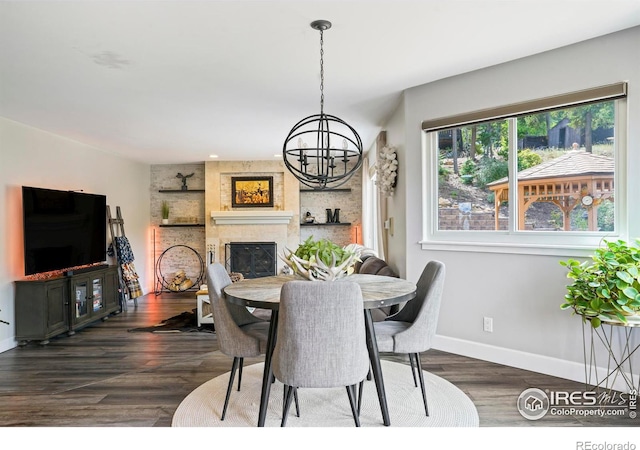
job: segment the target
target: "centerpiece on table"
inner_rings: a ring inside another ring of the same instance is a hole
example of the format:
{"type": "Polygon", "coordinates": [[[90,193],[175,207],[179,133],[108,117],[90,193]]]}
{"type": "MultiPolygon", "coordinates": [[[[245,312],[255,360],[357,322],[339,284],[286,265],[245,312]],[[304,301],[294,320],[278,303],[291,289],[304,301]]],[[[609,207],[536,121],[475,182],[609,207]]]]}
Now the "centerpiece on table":
{"type": "Polygon", "coordinates": [[[582,262],[572,259],[559,262],[568,269],[567,277],[574,280],[572,284],[568,285],[562,309],[571,309],[585,320],[589,320],[594,329],[599,327],[602,321],[626,324],[632,319],[635,323],[640,317],[640,241],[636,239],[635,246],[623,241],[616,241],[604,241],[606,245],[596,249],[590,260],[582,262]]]}
{"type": "Polygon", "coordinates": [[[359,253],[351,246],[341,247],[326,239],[322,239],[314,241],[312,236],[311,236],[300,245],[294,253],[286,247],[283,255],[281,255],[281,259],[292,269],[294,273],[298,274],[313,281],[331,281],[342,278],[353,273],[354,269],[354,264],[359,261],[359,253]]]}

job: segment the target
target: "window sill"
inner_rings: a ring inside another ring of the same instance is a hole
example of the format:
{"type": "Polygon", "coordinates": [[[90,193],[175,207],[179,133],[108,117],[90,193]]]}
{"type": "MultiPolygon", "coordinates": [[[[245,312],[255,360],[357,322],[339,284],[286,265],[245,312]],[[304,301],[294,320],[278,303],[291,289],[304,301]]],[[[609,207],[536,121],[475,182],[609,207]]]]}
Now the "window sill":
{"type": "MultiPolygon", "coordinates": [[[[490,243],[484,242],[437,241],[420,241],[421,249],[425,250],[448,251],[462,252],[516,254],[525,255],[538,255],[568,257],[588,257],[592,255],[594,250],[598,245],[570,245],[509,243],[495,242],[490,243]]],[[[607,240],[614,240],[619,238],[613,237],[607,240]]]]}

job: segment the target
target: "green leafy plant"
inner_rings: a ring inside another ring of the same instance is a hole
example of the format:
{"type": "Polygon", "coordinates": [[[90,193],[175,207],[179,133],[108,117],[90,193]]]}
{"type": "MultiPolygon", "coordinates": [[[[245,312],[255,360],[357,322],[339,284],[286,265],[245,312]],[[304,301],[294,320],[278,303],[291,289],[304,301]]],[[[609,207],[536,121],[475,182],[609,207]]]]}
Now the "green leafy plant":
{"type": "Polygon", "coordinates": [[[484,188],[488,184],[494,181],[508,176],[508,162],[487,157],[482,157],[478,165],[475,178],[479,187],[484,188]]]}
{"type": "Polygon", "coordinates": [[[282,258],[285,263],[297,274],[312,280],[332,281],[343,277],[353,273],[353,267],[355,262],[359,261],[359,253],[351,246],[341,247],[326,239],[321,239],[315,242],[311,236],[299,246],[295,252],[286,249],[282,258]]]}
{"type": "Polygon", "coordinates": [[[162,203],[161,210],[162,218],[164,219],[168,219],[169,217],[169,205],[167,201],[163,201],[162,203]]]}
{"type": "Polygon", "coordinates": [[[518,152],[518,170],[524,170],[542,163],[542,157],[530,149],[524,149],[519,151],[518,152]]]}
{"type": "Polygon", "coordinates": [[[461,176],[463,183],[469,185],[473,184],[473,180],[475,175],[476,169],[476,165],[474,161],[469,159],[462,164],[461,171],[461,176]]]}
{"type": "Polygon", "coordinates": [[[313,262],[319,258],[322,262],[328,266],[333,265],[339,265],[350,257],[352,253],[326,239],[322,239],[314,241],[312,235],[302,243],[294,253],[298,257],[303,260],[313,262]],[[333,260],[335,254],[335,262],[333,260]]]}
{"type": "Polygon", "coordinates": [[[567,267],[569,271],[567,277],[573,279],[573,283],[567,286],[567,293],[561,309],[573,309],[575,313],[581,315],[584,320],[589,320],[594,329],[599,327],[603,321],[620,321],[627,324],[627,316],[638,314],[640,309],[640,240],[635,239],[635,247],[622,240],[612,241],[604,241],[605,246],[596,249],[590,260],[582,262],[572,259],[560,261],[561,265],[567,267]]]}

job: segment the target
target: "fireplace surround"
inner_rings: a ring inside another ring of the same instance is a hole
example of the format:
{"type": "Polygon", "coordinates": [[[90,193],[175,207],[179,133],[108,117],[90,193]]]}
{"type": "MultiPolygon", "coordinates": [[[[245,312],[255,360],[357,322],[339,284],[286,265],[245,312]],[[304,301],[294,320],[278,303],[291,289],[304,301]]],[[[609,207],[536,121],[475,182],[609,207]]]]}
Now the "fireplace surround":
{"type": "Polygon", "coordinates": [[[241,273],[246,278],[257,278],[276,275],[277,251],[277,246],[276,242],[230,242],[225,245],[225,255],[226,267],[229,272],[241,273]]]}

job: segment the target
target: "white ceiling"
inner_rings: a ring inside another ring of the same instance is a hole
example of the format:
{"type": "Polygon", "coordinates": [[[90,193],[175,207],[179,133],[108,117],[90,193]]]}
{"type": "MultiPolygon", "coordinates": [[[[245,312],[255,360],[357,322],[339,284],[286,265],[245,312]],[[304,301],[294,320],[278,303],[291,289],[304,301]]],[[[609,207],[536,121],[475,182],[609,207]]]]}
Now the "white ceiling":
{"type": "Polygon", "coordinates": [[[282,151],[283,140],[299,119],[319,112],[319,33],[308,26],[314,19],[328,19],[334,26],[324,33],[325,67],[325,113],[339,116],[357,128],[367,150],[406,88],[640,25],[640,0],[436,0],[414,1],[298,0],[140,1],[0,1],[0,116],[148,163],[157,164],[199,162],[216,153],[220,160],[272,159],[282,151]]]}

